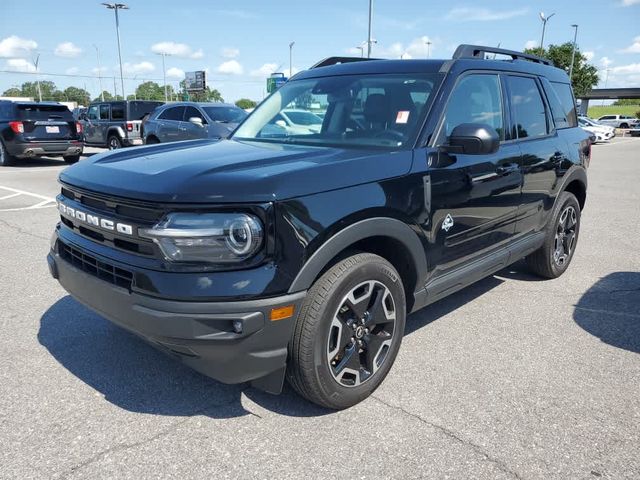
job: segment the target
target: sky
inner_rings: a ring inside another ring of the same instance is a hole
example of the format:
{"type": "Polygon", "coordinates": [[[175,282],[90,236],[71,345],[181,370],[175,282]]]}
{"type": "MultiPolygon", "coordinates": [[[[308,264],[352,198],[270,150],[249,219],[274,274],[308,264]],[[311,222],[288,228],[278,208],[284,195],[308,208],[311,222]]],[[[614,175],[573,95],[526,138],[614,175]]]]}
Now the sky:
{"type": "MultiPolygon", "coordinates": [[[[208,84],[221,92],[227,102],[246,97],[259,101],[265,95],[266,77],[274,71],[289,73],[289,45],[292,41],[293,72],[305,69],[327,56],[361,55],[360,47],[367,38],[368,0],[234,0],[118,0],[126,2],[130,10],[120,11],[120,26],[126,94],[131,94],[138,83],[147,80],[163,83],[162,52],[166,53],[166,80],[175,87],[186,71],[206,70],[208,84]]],[[[578,24],[578,47],[601,72],[601,88],[609,69],[607,87],[640,86],[640,0],[527,1],[467,0],[426,1],[412,0],[374,0],[372,36],[375,40],[371,56],[386,58],[450,58],[457,45],[463,43],[489,45],[518,50],[540,44],[542,28],[539,12],[554,16],[548,20],[544,45],[573,41],[573,24],[578,24]]],[[[72,85],[87,89],[95,97],[99,94],[98,57],[99,52],[103,88],[113,92],[115,75],[117,90],[121,94],[114,13],[95,0],[1,0],[0,29],[0,92],[36,78],[33,60],[39,53],[38,75],[41,80],[52,80],[62,89],[72,85]]]]}

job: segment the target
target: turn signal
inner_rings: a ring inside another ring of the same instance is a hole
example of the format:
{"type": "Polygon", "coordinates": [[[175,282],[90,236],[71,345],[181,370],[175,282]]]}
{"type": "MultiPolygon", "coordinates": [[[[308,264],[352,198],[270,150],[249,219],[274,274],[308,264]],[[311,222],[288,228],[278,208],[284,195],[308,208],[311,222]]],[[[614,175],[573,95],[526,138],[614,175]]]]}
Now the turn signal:
{"type": "Polygon", "coordinates": [[[11,121],[10,123],[9,121],[9,126],[14,133],[24,133],[24,126],[23,122],[17,121],[11,121]]]}
{"type": "Polygon", "coordinates": [[[271,311],[270,318],[271,321],[276,321],[292,317],[294,312],[294,305],[291,305],[272,309],[271,311]]]}
{"type": "Polygon", "coordinates": [[[126,124],[126,128],[128,132],[132,132],[133,130],[133,123],[127,122],[126,124]]]}

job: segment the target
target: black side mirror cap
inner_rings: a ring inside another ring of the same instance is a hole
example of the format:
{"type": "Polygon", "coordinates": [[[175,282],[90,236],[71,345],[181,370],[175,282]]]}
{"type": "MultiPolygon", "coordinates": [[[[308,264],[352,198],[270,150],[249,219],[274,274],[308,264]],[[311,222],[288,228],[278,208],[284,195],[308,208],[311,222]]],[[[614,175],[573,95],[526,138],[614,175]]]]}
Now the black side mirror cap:
{"type": "Polygon", "coordinates": [[[485,124],[476,124],[467,123],[458,125],[454,128],[449,138],[449,143],[440,147],[445,151],[453,154],[457,153],[475,155],[495,153],[499,149],[500,139],[498,133],[493,127],[485,124]]]}

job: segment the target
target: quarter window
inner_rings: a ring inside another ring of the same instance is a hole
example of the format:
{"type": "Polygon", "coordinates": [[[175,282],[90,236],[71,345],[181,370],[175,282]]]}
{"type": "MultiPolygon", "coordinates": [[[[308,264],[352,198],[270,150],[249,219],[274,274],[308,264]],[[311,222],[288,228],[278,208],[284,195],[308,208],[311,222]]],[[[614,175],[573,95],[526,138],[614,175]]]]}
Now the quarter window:
{"type": "Polygon", "coordinates": [[[528,77],[517,77],[513,76],[508,78],[510,93],[511,105],[514,117],[513,136],[518,139],[544,136],[548,134],[547,115],[540,91],[535,80],[528,77]]]}
{"type": "Polygon", "coordinates": [[[505,140],[504,119],[500,83],[497,75],[485,74],[474,74],[462,78],[455,87],[450,97],[445,111],[444,122],[444,134],[448,138],[456,126],[467,123],[488,125],[496,130],[501,140],[505,140]]]}
{"type": "MultiPolygon", "coordinates": [[[[575,127],[577,119],[576,107],[574,97],[570,85],[562,83],[552,82],[551,84],[562,106],[565,117],[569,127],[575,127]]],[[[557,125],[559,129],[563,127],[557,125]]],[[[555,111],[554,116],[555,118],[555,111]]]]}
{"type": "Polygon", "coordinates": [[[108,104],[104,104],[99,106],[99,119],[102,120],[109,120],[110,118],[110,107],[108,104]]]}

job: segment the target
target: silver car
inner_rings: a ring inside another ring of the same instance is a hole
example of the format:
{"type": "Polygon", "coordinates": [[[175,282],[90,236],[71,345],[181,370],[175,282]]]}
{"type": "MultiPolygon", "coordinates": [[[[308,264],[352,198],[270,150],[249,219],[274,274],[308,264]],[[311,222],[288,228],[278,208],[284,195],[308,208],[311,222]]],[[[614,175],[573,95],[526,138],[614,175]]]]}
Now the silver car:
{"type": "Polygon", "coordinates": [[[215,103],[180,102],[168,104],[156,109],[149,117],[144,124],[144,140],[146,144],[162,143],[176,141],[209,138],[217,139],[226,138],[247,115],[245,111],[231,104],[215,103]]]}

